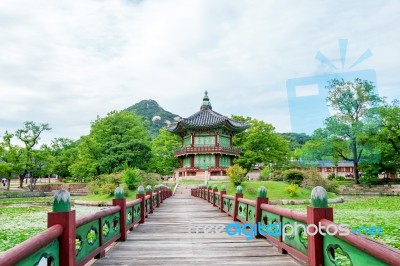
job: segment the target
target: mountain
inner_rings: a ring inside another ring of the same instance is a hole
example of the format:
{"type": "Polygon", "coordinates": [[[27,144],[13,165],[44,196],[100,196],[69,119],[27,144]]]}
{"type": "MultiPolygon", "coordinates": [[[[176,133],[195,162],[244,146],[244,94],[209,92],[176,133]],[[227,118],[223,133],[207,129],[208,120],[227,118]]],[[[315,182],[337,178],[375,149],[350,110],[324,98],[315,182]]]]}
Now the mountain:
{"type": "Polygon", "coordinates": [[[165,110],[154,100],[143,100],[125,109],[126,110],[134,113],[142,117],[142,119],[146,122],[146,126],[150,133],[150,138],[153,138],[158,135],[159,130],[164,127],[179,120],[181,117],[177,115],[165,110]]]}

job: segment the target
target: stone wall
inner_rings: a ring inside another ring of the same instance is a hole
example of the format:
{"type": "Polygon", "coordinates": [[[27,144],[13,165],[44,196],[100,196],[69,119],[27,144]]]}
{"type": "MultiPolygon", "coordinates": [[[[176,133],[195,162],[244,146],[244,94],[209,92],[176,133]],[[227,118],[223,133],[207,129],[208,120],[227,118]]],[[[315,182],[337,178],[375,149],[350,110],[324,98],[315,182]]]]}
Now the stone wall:
{"type": "Polygon", "coordinates": [[[83,183],[81,184],[40,184],[36,186],[35,191],[42,192],[51,192],[57,190],[63,189],[69,191],[71,191],[79,189],[85,189],[87,185],[88,184],[83,183]]]}

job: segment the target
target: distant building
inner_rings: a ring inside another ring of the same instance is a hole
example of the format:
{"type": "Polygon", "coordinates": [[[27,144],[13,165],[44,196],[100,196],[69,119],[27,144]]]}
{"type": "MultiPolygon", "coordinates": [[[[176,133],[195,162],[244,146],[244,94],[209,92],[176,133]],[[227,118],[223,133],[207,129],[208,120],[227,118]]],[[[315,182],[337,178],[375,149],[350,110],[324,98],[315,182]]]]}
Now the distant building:
{"type": "Polygon", "coordinates": [[[232,137],[236,134],[243,131],[249,127],[246,123],[233,120],[212,110],[208,95],[206,90],[200,110],[189,117],[181,119],[176,123],[167,128],[171,132],[180,136],[182,143],[181,147],[174,151],[174,156],[178,158],[180,163],[180,168],[174,170],[174,175],[176,179],[202,179],[210,177],[214,179],[219,179],[226,178],[226,169],[233,164],[233,158],[240,156],[240,150],[232,145],[232,137]]]}
{"type": "Polygon", "coordinates": [[[344,177],[347,179],[353,179],[354,177],[354,163],[351,161],[340,161],[335,164],[331,161],[323,160],[325,161],[318,161],[316,170],[324,177],[326,178],[328,175],[333,174],[344,177]]]}

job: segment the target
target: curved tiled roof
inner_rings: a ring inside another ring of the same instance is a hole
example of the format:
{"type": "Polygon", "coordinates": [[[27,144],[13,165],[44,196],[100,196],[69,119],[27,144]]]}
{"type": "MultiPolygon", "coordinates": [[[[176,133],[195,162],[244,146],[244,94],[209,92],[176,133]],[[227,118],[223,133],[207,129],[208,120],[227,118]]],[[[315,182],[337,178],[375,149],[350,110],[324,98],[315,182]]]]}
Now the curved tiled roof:
{"type": "Polygon", "coordinates": [[[183,131],[188,128],[193,129],[215,128],[217,127],[224,126],[228,129],[234,131],[242,131],[248,128],[247,124],[243,122],[236,121],[213,111],[206,92],[200,111],[199,111],[187,118],[184,118],[167,128],[170,131],[175,132],[179,132],[183,131]]]}

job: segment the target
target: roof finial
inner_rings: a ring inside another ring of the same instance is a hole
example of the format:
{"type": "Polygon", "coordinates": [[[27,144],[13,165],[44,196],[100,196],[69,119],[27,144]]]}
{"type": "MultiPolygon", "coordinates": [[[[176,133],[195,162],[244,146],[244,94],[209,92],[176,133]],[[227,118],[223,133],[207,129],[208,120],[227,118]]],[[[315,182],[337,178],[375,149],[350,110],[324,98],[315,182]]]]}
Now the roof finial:
{"type": "Polygon", "coordinates": [[[209,99],[207,90],[206,89],[205,94],[203,98],[203,104],[202,102],[201,110],[210,109],[212,109],[211,102],[210,104],[209,99]]]}

